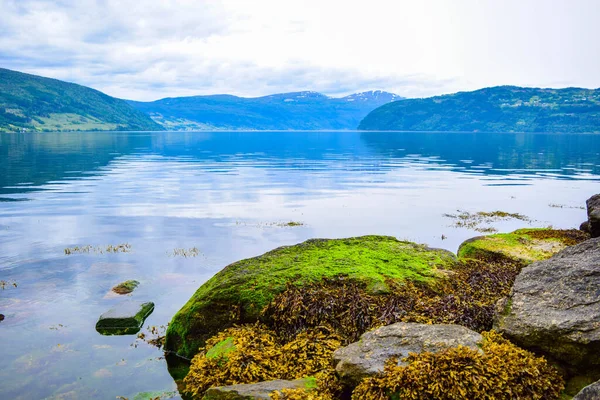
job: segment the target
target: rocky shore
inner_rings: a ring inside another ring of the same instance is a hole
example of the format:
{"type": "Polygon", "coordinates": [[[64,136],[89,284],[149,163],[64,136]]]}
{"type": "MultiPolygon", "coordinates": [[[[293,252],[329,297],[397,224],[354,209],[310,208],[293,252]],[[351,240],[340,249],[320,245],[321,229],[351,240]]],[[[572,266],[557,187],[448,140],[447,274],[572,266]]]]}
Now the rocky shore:
{"type": "Polygon", "coordinates": [[[596,399],[600,389],[600,340],[600,194],[587,201],[588,220],[579,230],[529,229],[472,238],[461,245],[457,254],[379,235],[333,240],[316,239],[274,250],[263,255],[231,264],[205,283],[172,319],[167,331],[165,348],[169,356],[171,371],[185,399],[399,399],[596,399]]]}

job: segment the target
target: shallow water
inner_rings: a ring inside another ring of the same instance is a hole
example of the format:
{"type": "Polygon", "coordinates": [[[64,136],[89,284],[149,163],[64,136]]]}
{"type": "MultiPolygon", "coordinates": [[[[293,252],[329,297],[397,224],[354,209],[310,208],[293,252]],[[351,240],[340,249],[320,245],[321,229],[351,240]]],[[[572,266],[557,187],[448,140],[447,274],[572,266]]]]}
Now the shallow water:
{"type": "Polygon", "coordinates": [[[98,316],[124,298],[106,295],[114,284],[133,278],[142,283],[128,298],[153,301],[157,306],[144,326],[164,326],[197,288],[228,263],[313,237],[344,237],[371,234],[389,235],[455,251],[462,240],[481,234],[465,228],[454,228],[446,213],[502,210],[527,215],[533,222],[512,220],[492,224],[503,232],[526,226],[577,227],[585,218],[584,201],[600,189],[600,135],[313,132],[165,132],[156,133],[108,133],[0,134],[0,279],[10,283],[0,291],[0,311],[6,318],[0,324],[0,399],[135,397],[138,392],[176,390],[160,350],[130,336],[101,336],[94,329],[98,316]],[[64,248],[89,245],[100,246],[129,243],[133,251],[115,254],[99,253],[65,255],[64,248]],[[186,258],[174,254],[174,250],[198,248],[199,256],[186,258]],[[303,226],[285,227],[288,221],[302,222],[303,226]]]}

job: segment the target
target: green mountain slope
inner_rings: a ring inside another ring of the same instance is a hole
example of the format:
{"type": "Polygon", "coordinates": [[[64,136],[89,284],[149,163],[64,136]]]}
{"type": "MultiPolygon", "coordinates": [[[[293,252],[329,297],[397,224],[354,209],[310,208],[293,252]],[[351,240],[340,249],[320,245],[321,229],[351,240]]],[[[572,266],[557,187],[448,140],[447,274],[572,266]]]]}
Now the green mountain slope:
{"type": "Polygon", "coordinates": [[[226,95],[201,96],[168,98],[152,102],[129,102],[135,107],[151,116],[154,120],[168,129],[175,130],[229,129],[268,130],[302,130],[355,129],[358,124],[369,112],[382,105],[402,98],[394,94],[380,91],[371,91],[338,98],[332,98],[316,92],[300,92],[277,94],[255,98],[246,98],[226,95]]]}
{"type": "Polygon", "coordinates": [[[26,130],[30,131],[109,130],[161,130],[164,129],[143,113],[135,109],[125,101],[111,97],[96,90],[75,84],[0,68],[0,131],[17,131],[26,130]]]}
{"type": "Polygon", "coordinates": [[[487,88],[471,92],[462,92],[454,94],[421,99],[410,99],[385,105],[369,113],[361,122],[358,129],[363,130],[443,131],[526,132],[600,132],[600,89],[594,90],[577,88],[551,89],[526,88],[509,86],[487,88]]]}

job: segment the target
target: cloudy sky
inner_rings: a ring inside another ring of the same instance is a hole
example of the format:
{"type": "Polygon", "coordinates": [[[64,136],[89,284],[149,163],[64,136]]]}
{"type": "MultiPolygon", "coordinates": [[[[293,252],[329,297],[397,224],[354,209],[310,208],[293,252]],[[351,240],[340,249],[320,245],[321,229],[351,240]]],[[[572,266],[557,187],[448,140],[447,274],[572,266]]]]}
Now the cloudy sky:
{"type": "Polygon", "coordinates": [[[152,100],[168,96],[225,93],[247,96],[256,96],[287,91],[312,90],[335,96],[364,90],[383,89],[408,97],[419,97],[502,84],[551,87],[578,86],[600,88],[600,0],[250,0],[0,0],[0,66],[84,84],[118,97],[140,100],[152,100]]]}

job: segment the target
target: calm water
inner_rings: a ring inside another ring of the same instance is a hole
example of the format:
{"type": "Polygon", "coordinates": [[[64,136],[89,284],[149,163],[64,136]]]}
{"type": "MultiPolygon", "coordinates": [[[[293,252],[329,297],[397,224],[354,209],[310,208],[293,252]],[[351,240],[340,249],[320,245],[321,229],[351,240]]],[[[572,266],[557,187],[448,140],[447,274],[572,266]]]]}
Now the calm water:
{"type": "MultiPolygon", "coordinates": [[[[442,215],[458,210],[519,212],[533,219],[531,226],[575,227],[585,219],[584,200],[600,190],[600,135],[393,133],[326,132],[176,133],[0,134],[0,279],[10,283],[0,293],[0,312],[7,317],[0,324],[0,399],[75,398],[114,399],[117,395],[132,398],[139,392],[176,390],[159,350],[130,336],[102,336],[93,329],[98,316],[121,300],[106,296],[112,286],[126,279],[137,279],[142,283],[130,298],[153,301],[157,306],[145,325],[163,326],[200,285],[228,263],[313,237],[343,237],[370,234],[390,235],[456,251],[460,242],[479,233],[449,226],[453,222],[442,215]],[[132,245],[132,253],[64,255],[64,248],[75,246],[102,246],[127,242],[132,245]],[[195,247],[202,253],[196,258],[173,257],[173,249],[195,247]],[[301,227],[283,227],[277,224],[290,221],[304,222],[301,227]]],[[[502,231],[529,225],[518,220],[495,224],[502,231]]]]}

